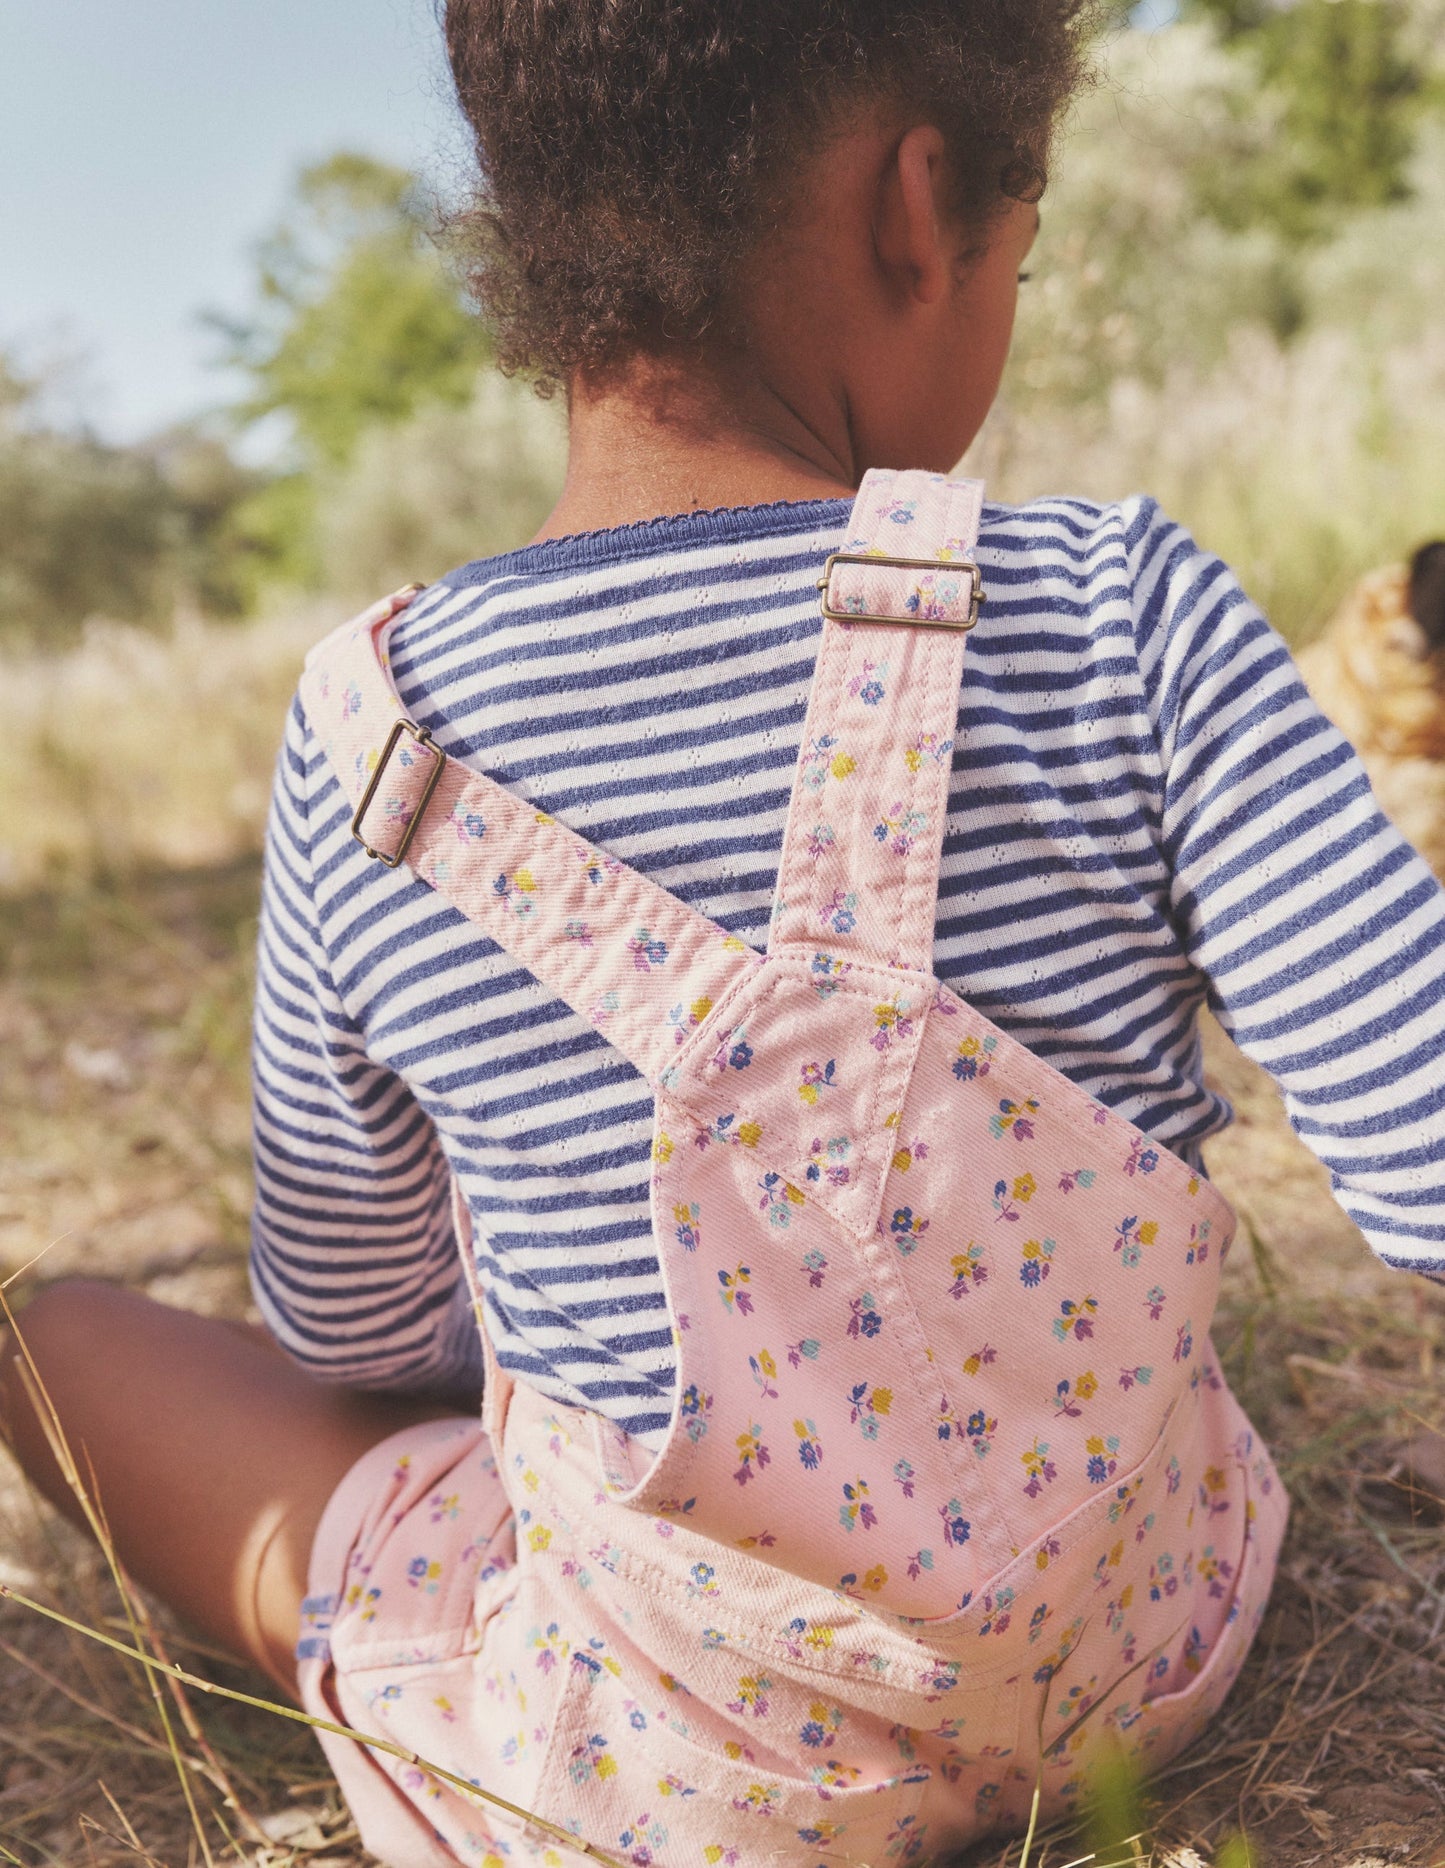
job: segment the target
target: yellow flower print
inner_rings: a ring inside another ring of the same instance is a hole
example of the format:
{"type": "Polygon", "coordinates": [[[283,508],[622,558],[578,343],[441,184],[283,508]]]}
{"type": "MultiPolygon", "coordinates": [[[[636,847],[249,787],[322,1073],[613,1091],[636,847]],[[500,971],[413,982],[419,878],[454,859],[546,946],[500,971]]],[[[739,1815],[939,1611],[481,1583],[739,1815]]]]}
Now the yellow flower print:
{"type": "Polygon", "coordinates": [[[737,1136],[739,1143],[746,1148],[756,1147],[762,1138],[763,1130],[761,1123],[754,1121],[746,1121],[739,1125],[737,1136]]]}
{"type": "Polygon", "coordinates": [[[527,1537],[529,1548],[535,1552],[543,1551],[549,1547],[552,1539],[552,1533],[550,1527],[542,1525],[534,1525],[528,1529],[527,1537]]]}
{"type": "Polygon", "coordinates": [[[829,770],[832,777],[841,781],[851,776],[856,769],[856,762],[852,756],[842,752],[835,754],[829,765],[829,770]]]}
{"type": "Polygon", "coordinates": [[[655,1139],[653,1150],[653,1159],[659,1165],[665,1165],[670,1159],[674,1150],[674,1145],[670,1137],[664,1132],[660,1132],[655,1139]]]}

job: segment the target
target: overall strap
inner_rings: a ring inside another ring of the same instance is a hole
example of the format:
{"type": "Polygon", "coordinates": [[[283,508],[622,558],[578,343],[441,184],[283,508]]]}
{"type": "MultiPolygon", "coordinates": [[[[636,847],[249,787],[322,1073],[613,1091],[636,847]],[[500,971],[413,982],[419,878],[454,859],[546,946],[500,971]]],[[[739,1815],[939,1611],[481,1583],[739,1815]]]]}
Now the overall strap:
{"type": "Polygon", "coordinates": [[[723,997],[753,971],[758,958],[745,943],[488,777],[441,751],[428,729],[406,718],[390,676],[387,643],[393,624],[421,587],[411,585],[335,631],[312,650],[300,686],[309,722],[354,810],[352,833],[371,857],[391,868],[403,863],[595,1027],[654,1084],[661,1079],[681,1042],[723,997]]]}
{"type": "Polygon", "coordinates": [[[804,948],[826,967],[864,960],[931,973],[938,872],[947,807],[965,642],[984,597],[974,554],[982,511],[983,483],[912,471],[872,470],[863,478],[843,548],[829,560],[823,581],[824,625],[793,791],[773,912],[770,951],[804,948]]]}

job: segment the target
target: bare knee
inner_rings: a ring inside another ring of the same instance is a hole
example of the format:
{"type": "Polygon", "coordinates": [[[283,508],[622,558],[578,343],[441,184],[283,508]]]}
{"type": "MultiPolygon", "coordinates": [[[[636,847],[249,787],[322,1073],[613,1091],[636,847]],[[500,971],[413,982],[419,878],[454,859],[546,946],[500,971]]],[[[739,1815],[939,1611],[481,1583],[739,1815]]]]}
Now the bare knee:
{"type": "Polygon", "coordinates": [[[43,1286],[16,1316],[19,1336],[37,1363],[84,1353],[98,1342],[113,1338],[116,1327],[125,1313],[151,1301],[119,1286],[84,1277],[65,1278],[43,1286]]]}

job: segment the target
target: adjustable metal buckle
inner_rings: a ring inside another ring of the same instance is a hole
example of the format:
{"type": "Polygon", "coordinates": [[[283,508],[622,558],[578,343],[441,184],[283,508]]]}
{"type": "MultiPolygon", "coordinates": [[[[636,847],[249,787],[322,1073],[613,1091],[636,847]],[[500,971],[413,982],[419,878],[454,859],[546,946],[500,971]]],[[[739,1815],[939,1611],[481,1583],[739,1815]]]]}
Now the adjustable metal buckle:
{"type": "Polygon", "coordinates": [[[940,627],[965,631],[974,628],[986,598],[978,565],[971,561],[924,560],[868,554],[839,553],[829,555],[817,586],[822,594],[820,606],[824,619],[835,622],[875,624],[898,627],[940,627]],[[948,618],[902,617],[839,611],[829,604],[828,591],[834,569],[841,564],[965,574],[971,579],[971,598],[966,620],[958,621],[948,618]]]}
{"type": "Polygon", "coordinates": [[[385,743],[376,768],[368,783],[352,819],[351,834],[364,848],[368,856],[391,868],[399,866],[404,859],[447,761],[447,755],[435,744],[430,731],[406,718],[400,718],[394,724],[385,743]],[[394,855],[389,856],[371,846],[361,832],[360,826],[385,773],[387,764],[400,738],[405,732],[418,746],[426,747],[434,760],[434,766],[404,831],[394,855]]]}

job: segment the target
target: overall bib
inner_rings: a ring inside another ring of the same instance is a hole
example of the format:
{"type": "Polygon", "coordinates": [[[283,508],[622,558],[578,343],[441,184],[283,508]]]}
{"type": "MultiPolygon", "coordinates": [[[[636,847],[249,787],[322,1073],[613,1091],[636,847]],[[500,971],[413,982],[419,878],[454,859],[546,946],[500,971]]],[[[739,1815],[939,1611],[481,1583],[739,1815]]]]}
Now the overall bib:
{"type": "MultiPolygon", "coordinates": [[[[1037,1785],[1045,1818],[1078,1799],[1092,1758],[1112,1748],[1155,1766],[1200,1732],[1236,1676],[1265,1605],[1288,1506],[1278,1475],[1213,1364],[1208,1332],[1235,1219],[1208,1181],[995,1027],[932,975],[935,903],[967,630],[977,618],[980,484],[919,473],[870,472],[823,584],[825,621],[787,825],[765,956],[437,747],[402,715],[387,672],[386,636],[406,592],[325,640],[309,662],[302,699],[372,855],[408,866],[599,1029],[645,1076],[656,1100],[651,1210],[677,1347],[674,1416],[660,1452],[489,1367],[485,1430],[450,1422],[390,1442],[346,1480],[318,1541],[321,1568],[302,1646],[307,1703],[398,1741],[640,1868],[883,1863],[929,1857],[1025,1821],[1037,1785]]],[[[556,1845],[426,1775],[340,1742],[328,1746],[370,1847],[397,1864],[525,1858],[556,1845]]]]}

